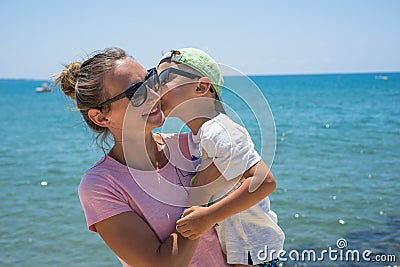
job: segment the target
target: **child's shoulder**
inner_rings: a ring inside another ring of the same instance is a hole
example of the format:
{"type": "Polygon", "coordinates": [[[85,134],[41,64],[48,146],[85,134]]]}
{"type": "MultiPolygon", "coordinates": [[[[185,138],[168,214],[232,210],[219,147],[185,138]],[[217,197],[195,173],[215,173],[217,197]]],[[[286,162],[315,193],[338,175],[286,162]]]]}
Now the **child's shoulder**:
{"type": "Polygon", "coordinates": [[[213,137],[220,139],[224,137],[230,140],[238,138],[242,138],[244,136],[248,137],[248,133],[246,129],[234,121],[229,117],[225,114],[220,114],[203,124],[199,131],[201,139],[213,139],[213,137]]]}
{"type": "Polygon", "coordinates": [[[219,114],[213,118],[212,118],[206,122],[202,125],[201,129],[206,129],[214,127],[218,127],[219,129],[223,129],[223,128],[240,126],[240,125],[233,121],[230,117],[225,114],[219,113],[221,114],[219,114]]]}

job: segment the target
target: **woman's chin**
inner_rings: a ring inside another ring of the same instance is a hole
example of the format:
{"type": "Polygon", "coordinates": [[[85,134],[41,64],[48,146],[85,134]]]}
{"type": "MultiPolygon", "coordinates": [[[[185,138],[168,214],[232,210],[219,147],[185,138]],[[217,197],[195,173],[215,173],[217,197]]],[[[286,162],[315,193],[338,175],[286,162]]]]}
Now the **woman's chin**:
{"type": "Polygon", "coordinates": [[[165,117],[168,117],[170,112],[170,109],[166,108],[168,107],[162,106],[161,108],[163,113],[165,117]]]}
{"type": "Polygon", "coordinates": [[[147,126],[152,128],[152,129],[160,127],[164,124],[165,118],[164,114],[160,109],[160,111],[156,113],[158,114],[154,114],[147,117],[147,123],[146,121],[147,126]]]}

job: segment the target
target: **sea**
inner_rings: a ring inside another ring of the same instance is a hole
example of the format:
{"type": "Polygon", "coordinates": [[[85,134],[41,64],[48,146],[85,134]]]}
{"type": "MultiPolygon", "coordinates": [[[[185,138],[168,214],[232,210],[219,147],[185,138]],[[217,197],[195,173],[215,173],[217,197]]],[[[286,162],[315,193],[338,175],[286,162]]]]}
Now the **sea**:
{"type": "MultiPolygon", "coordinates": [[[[281,253],[283,266],[394,266],[400,263],[400,73],[364,73],[358,74],[278,75],[239,77],[225,77],[227,88],[221,98],[235,113],[252,136],[257,150],[262,150],[277,181],[277,188],[270,196],[272,210],[278,215],[278,223],[285,233],[285,251],[281,253]]],[[[97,234],[88,231],[77,193],[81,177],[104,153],[92,140],[92,134],[70,100],[57,90],[50,93],[38,93],[34,90],[47,80],[0,79],[0,111],[3,127],[0,143],[0,266],[121,266],[118,260],[97,234]]],[[[168,119],[169,126],[178,123],[168,119]]]]}

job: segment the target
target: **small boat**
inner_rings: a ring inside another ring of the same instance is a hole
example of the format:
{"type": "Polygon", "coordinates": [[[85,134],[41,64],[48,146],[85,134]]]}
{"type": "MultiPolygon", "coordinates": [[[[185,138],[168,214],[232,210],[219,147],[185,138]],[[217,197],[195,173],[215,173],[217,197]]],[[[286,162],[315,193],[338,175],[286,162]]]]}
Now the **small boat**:
{"type": "Polygon", "coordinates": [[[385,80],[388,80],[388,77],[386,76],[381,75],[377,75],[376,74],[375,79],[383,80],[387,81],[385,80]]]}
{"type": "Polygon", "coordinates": [[[52,88],[48,87],[48,84],[47,83],[43,83],[41,87],[38,87],[34,90],[38,93],[48,92],[52,92],[53,91],[52,88]]]}

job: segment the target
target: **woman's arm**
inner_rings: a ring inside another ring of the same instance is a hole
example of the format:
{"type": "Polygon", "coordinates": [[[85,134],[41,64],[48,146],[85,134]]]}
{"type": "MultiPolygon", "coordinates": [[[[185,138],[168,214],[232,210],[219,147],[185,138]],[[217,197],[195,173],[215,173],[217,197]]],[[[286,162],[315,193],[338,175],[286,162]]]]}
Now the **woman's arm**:
{"type": "Polygon", "coordinates": [[[274,177],[269,169],[262,160],[260,161],[245,172],[243,176],[245,179],[238,189],[237,189],[220,201],[209,207],[193,207],[188,209],[184,212],[183,217],[177,221],[177,229],[183,236],[191,239],[199,237],[217,223],[235,214],[253,206],[273,192],[276,187],[276,182],[274,177]]]}
{"type": "Polygon", "coordinates": [[[99,222],[94,225],[102,238],[109,247],[123,260],[131,266],[177,266],[188,266],[191,259],[197,246],[198,242],[183,237],[177,233],[172,233],[168,239],[161,243],[155,234],[145,221],[134,212],[125,212],[99,222]]]}

